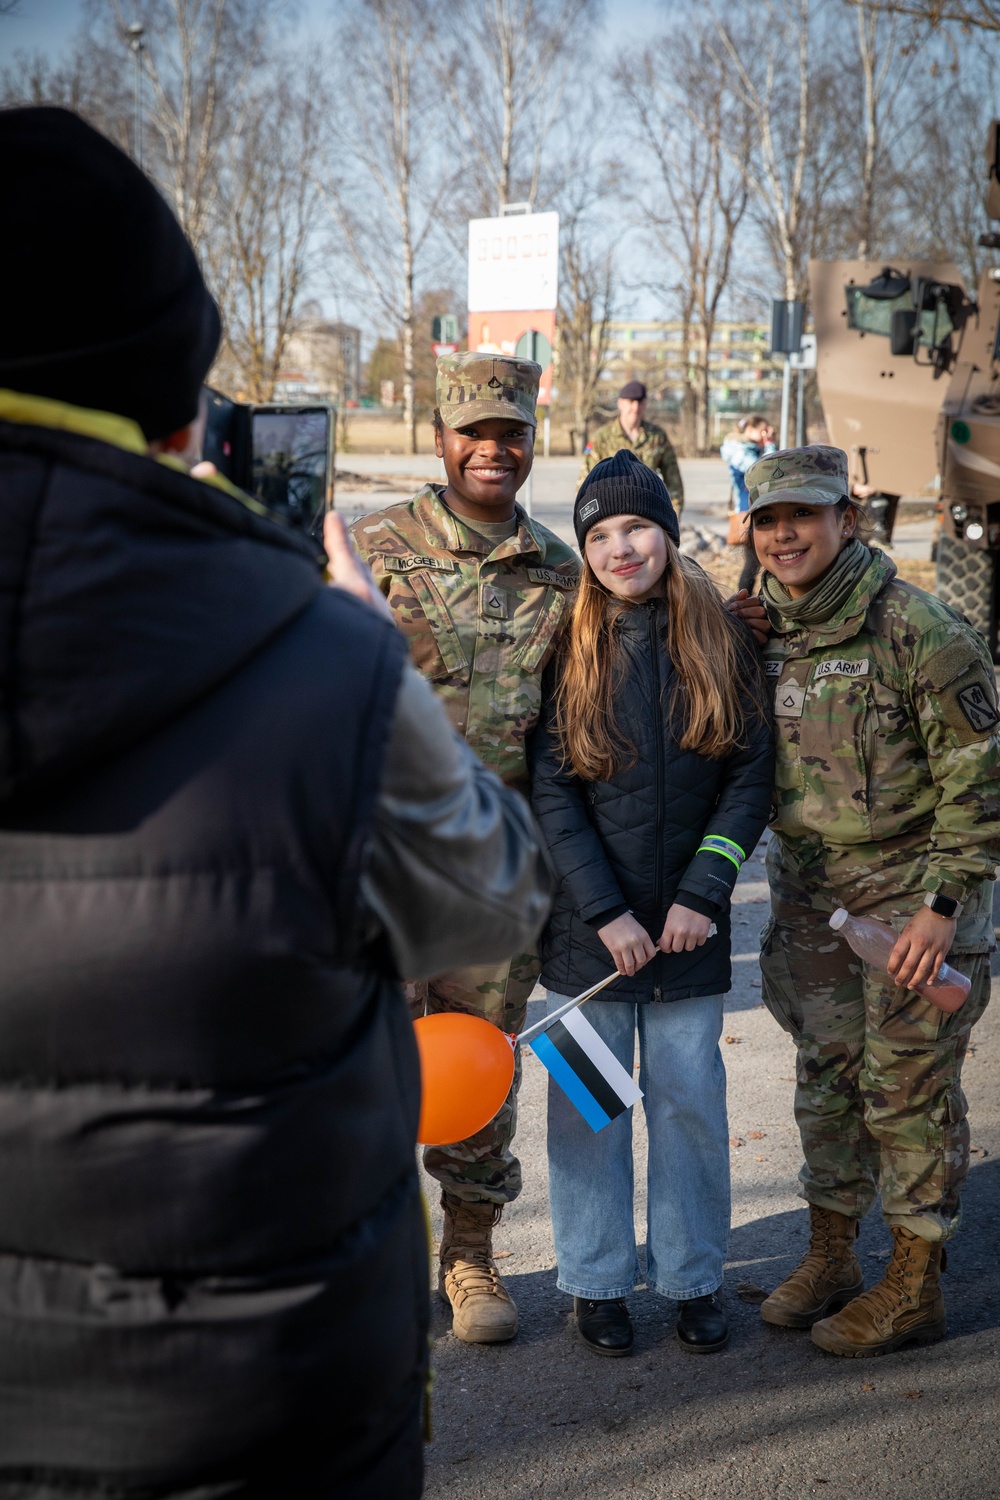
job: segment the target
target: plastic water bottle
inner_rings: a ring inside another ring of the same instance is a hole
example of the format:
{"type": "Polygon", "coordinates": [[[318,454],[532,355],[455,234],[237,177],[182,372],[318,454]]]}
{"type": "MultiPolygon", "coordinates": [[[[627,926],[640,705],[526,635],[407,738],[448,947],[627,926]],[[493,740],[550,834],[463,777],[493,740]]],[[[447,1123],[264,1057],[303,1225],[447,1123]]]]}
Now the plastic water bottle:
{"type": "MultiPolygon", "coordinates": [[[[899,934],[888,924],[872,917],[853,917],[843,908],[837,908],[829,919],[830,927],[844,936],[853,950],[862,960],[878,970],[888,973],[888,961],[899,934]]],[[[956,1012],[965,1001],[971,989],[971,979],[943,962],[935,979],[911,987],[945,1012],[956,1012]]]]}

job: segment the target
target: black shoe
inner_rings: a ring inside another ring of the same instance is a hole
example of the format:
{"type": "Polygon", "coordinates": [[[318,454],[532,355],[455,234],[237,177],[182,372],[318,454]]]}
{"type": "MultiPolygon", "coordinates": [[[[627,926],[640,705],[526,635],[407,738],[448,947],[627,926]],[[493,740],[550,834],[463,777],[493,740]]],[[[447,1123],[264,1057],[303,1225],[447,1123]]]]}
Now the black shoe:
{"type": "Polygon", "coordinates": [[[574,1298],[574,1309],[577,1333],[581,1341],[595,1354],[612,1357],[621,1357],[631,1353],[633,1345],[633,1329],[625,1300],[593,1300],[574,1298]]]}
{"type": "Polygon", "coordinates": [[[729,1339],[728,1321],[724,1311],[717,1301],[716,1294],[680,1301],[676,1331],[678,1339],[685,1351],[696,1353],[706,1353],[715,1352],[725,1347],[729,1339]]]}

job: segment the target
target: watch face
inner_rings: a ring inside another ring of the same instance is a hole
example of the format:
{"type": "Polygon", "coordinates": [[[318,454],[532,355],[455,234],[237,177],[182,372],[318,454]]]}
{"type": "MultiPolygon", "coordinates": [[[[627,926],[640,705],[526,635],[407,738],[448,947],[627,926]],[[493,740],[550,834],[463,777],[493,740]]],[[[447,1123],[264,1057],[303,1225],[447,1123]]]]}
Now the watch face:
{"type": "Polygon", "coordinates": [[[959,904],[954,899],[936,895],[931,905],[931,909],[937,914],[947,918],[953,918],[959,904]]]}

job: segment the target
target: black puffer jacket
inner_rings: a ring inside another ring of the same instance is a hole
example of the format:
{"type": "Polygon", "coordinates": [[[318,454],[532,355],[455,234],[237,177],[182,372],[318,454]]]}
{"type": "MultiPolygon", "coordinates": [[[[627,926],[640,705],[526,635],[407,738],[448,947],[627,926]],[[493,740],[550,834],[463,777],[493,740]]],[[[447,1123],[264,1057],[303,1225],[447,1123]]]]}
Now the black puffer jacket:
{"type": "Polygon", "coordinates": [[[414,1160],[420,1072],[399,985],[356,942],[359,875],[405,656],[404,638],[356,601],[323,586],[312,547],[229,497],[141,456],[72,433],[0,423],[0,1496],[209,1496],[357,1500],[417,1495],[422,1487],[419,1412],[426,1362],[427,1242],[414,1160]]]}
{"type": "MultiPolygon", "coordinates": [[[[630,908],[656,943],[671,904],[677,901],[714,918],[718,934],[692,953],[658,954],[634,976],[620,978],[601,998],[637,1002],[673,1000],[724,993],[731,987],[729,898],[738,873],[739,853],[698,852],[706,835],[722,836],[749,856],[765,827],[772,797],[774,752],[770,725],[759,716],[752,719],[746,748],[719,762],[680,748],[670,716],[675,671],[664,646],[664,606],[657,601],[623,610],[615,622],[628,663],[615,702],[616,717],[637,749],[637,762],[610,782],[587,783],[563,768],[553,732],[553,675],[547,680],[543,712],[532,746],[532,804],[561,884],[542,941],[542,982],[551,990],[571,996],[603,978],[614,965],[596,927],[630,908]]],[[[756,650],[747,643],[744,657],[749,681],[760,672],[756,650]]]]}

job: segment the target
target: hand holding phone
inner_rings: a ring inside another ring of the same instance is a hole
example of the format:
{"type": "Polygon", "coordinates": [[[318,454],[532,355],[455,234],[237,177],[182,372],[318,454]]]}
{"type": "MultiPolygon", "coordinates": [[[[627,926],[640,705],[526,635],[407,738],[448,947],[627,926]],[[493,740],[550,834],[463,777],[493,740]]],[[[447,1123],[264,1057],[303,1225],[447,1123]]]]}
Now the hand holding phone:
{"type": "Polygon", "coordinates": [[[392,619],[390,606],[376,584],[369,568],[359,555],[341,516],[331,511],[324,517],[324,544],[328,559],[328,573],[331,584],[351,594],[388,619],[392,619]]]}

